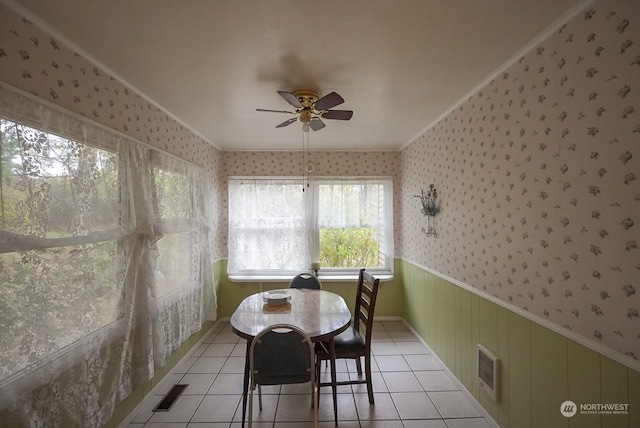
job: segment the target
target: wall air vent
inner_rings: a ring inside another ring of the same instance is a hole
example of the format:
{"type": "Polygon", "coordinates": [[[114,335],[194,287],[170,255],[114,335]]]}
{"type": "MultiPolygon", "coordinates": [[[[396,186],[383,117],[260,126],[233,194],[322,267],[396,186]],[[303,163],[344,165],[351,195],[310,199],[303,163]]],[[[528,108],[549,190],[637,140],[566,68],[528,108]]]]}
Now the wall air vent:
{"type": "Polygon", "coordinates": [[[478,376],[478,382],[480,386],[495,403],[499,402],[499,389],[500,379],[499,360],[485,348],[482,345],[478,344],[477,360],[478,376]]]}

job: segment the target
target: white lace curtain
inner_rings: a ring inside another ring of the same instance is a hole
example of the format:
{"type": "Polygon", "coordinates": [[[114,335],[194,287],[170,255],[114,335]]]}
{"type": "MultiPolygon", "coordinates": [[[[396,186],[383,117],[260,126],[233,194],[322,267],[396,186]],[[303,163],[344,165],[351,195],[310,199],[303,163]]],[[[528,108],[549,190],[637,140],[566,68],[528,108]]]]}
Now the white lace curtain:
{"type": "Polygon", "coordinates": [[[115,405],[127,396],[135,385],[152,379],[157,368],[165,366],[165,358],[208,320],[215,318],[215,300],[210,249],[210,219],[207,183],[200,169],[137,142],[0,86],[0,419],[5,426],[100,426],[111,418],[115,405]]]}
{"type": "Polygon", "coordinates": [[[311,237],[311,229],[310,217],[306,215],[308,211],[306,192],[302,191],[301,181],[297,179],[275,179],[229,178],[229,252],[228,269],[229,273],[276,272],[281,274],[287,272],[296,273],[308,269],[310,260],[309,249],[309,241],[311,237]]]}

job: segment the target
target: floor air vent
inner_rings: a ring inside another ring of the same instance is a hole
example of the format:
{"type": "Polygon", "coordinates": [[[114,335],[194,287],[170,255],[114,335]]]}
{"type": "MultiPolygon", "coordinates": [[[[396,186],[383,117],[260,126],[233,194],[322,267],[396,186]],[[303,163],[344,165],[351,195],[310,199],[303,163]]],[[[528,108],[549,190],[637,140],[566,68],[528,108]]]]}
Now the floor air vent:
{"type": "Polygon", "coordinates": [[[175,384],[169,392],[165,396],[162,400],[153,410],[155,412],[165,412],[169,411],[171,407],[175,402],[183,391],[187,388],[188,384],[175,384]]]}

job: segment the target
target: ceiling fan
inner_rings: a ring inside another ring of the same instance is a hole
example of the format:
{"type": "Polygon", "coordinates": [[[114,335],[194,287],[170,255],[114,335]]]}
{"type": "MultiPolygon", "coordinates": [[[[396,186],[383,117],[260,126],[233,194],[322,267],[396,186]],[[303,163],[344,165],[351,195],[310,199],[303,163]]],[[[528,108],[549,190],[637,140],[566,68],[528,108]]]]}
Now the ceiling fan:
{"type": "Polygon", "coordinates": [[[330,110],[334,107],[343,103],[344,99],[336,92],[332,92],[320,98],[316,92],[308,90],[301,90],[292,92],[278,91],[278,93],[296,110],[292,111],[286,111],[266,109],[256,109],[257,111],[283,113],[295,115],[295,116],[277,125],[276,128],[280,128],[285,127],[297,121],[303,122],[303,131],[307,132],[310,129],[317,131],[325,127],[324,122],[320,119],[350,120],[353,114],[352,110],[330,110]]]}

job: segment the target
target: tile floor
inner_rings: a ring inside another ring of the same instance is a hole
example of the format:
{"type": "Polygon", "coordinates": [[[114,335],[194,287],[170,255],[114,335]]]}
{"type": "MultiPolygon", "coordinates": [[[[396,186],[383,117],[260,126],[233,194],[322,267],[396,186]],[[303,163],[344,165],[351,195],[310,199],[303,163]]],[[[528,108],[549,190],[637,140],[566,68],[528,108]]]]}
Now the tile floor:
{"type": "MultiPolygon", "coordinates": [[[[365,385],[343,386],[338,388],[339,428],[487,428],[495,426],[492,421],[485,420],[476,408],[459,389],[424,345],[401,321],[375,321],[372,349],[374,363],[372,376],[375,394],[375,406],[369,406],[365,385]]],[[[205,341],[178,365],[163,383],[164,387],[154,395],[147,398],[126,428],[240,428],[242,402],[241,398],[246,342],[233,333],[228,322],[217,323],[205,341]],[[168,413],[151,411],[176,382],[189,385],[168,413]]],[[[263,411],[257,409],[257,393],[254,402],[254,426],[258,428],[291,428],[312,426],[313,417],[309,384],[263,387],[263,411]]],[[[319,411],[320,427],[327,428],[334,426],[333,404],[330,388],[322,388],[319,411]]],[[[338,378],[357,377],[354,364],[337,361],[338,378]]],[[[323,375],[329,380],[329,370],[323,368],[323,375]]]]}

